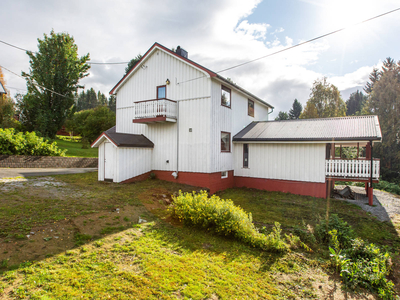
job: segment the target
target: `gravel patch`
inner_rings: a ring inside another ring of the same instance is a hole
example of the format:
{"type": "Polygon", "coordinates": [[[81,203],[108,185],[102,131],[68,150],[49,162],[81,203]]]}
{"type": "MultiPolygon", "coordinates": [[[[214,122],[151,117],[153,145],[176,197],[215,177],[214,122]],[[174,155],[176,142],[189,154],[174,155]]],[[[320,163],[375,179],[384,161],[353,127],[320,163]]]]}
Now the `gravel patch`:
{"type": "MultiPolygon", "coordinates": [[[[354,204],[360,206],[364,210],[368,212],[377,217],[377,219],[383,222],[393,220],[395,217],[400,215],[400,197],[398,196],[384,191],[376,190],[373,191],[374,196],[373,199],[373,206],[368,206],[368,198],[363,187],[350,186],[351,190],[355,193],[355,200],[351,199],[344,199],[337,195],[336,194],[335,199],[346,201],[354,204]]],[[[339,190],[343,189],[346,186],[337,185],[335,188],[339,190]]]]}

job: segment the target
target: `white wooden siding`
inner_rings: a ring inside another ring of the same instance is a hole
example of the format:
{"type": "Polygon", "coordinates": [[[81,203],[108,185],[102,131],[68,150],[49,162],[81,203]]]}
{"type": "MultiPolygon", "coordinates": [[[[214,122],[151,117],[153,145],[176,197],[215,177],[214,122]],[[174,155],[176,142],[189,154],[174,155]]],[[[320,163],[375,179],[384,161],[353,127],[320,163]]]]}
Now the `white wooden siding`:
{"type": "Polygon", "coordinates": [[[145,173],[151,171],[151,164],[152,148],[131,148],[121,147],[117,149],[117,171],[113,182],[121,182],[145,173]]]}
{"type": "MultiPolygon", "coordinates": [[[[165,85],[168,78],[170,80],[170,84],[166,86],[166,98],[177,101],[183,99],[189,99],[202,97],[210,95],[209,75],[204,72],[197,69],[178,59],[170,54],[160,50],[156,50],[143,62],[144,68],[139,68],[119,89],[117,93],[117,109],[132,106],[134,102],[138,101],[156,99],[157,95],[156,86],[165,85]]],[[[116,132],[122,132],[118,126],[116,132]]]]}
{"type": "Polygon", "coordinates": [[[262,105],[255,101],[255,117],[248,116],[248,97],[240,92],[239,92],[231,88],[231,108],[226,107],[221,105],[221,83],[215,80],[212,80],[212,102],[210,114],[211,114],[211,151],[210,166],[211,172],[216,172],[230,170],[234,169],[233,158],[233,146],[231,142],[231,153],[221,152],[221,133],[222,131],[231,133],[231,138],[241,130],[253,121],[268,120],[268,110],[266,106],[262,105]]]}
{"type": "Polygon", "coordinates": [[[279,143],[249,143],[249,168],[243,168],[243,143],[235,143],[234,155],[235,157],[235,165],[234,172],[235,176],[240,176],[258,178],[276,179],[311,182],[325,182],[325,144],[301,144],[279,143]]]}
{"type": "Polygon", "coordinates": [[[98,180],[100,181],[104,181],[104,143],[101,143],[98,148],[98,180]]]}

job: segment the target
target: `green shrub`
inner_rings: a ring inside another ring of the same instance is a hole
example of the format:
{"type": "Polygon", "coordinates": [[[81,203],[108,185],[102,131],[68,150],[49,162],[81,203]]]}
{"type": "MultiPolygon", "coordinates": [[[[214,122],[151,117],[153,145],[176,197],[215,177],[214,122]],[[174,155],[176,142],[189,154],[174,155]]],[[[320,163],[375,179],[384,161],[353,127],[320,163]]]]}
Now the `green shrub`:
{"type": "Polygon", "coordinates": [[[339,243],[342,248],[346,248],[350,246],[352,241],[355,237],[354,231],[352,229],[350,225],[349,225],[335,214],[331,214],[329,218],[328,224],[326,224],[326,220],[321,220],[319,224],[316,225],[315,230],[315,236],[318,241],[326,244],[330,244],[332,236],[328,233],[333,230],[336,230],[337,234],[337,238],[339,243]]]}
{"type": "Polygon", "coordinates": [[[394,194],[400,195],[400,186],[397,184],[382,180],[380,180],[379,183],[373,183],[373,188],[386,191],[394,194]]]}
{"type": "Polygon", "coordinates": [[[227,236],[231,236],[246,243],[264,250],[281,252],[286,251],[288,247],[281,236],[280,224],[276,222],[272,232],[267,235],[261,233],[257,230],[252,222],[252,218],[251,213],[247,214],[242,208],[235,206],[231,200],[224,200],[214,195],[209,198],[205,190],[197,194],[195,192],[182,194],[181,191],[177,197],[173,197],[174,204],[170,206],[169,210],[173,216],[184,222],[184,224],[211,230],[219,234],[227,236]]]}
{"type": "Polygon", "coordinates": [[[65,156],[66,149],[63,151],[58,148],[56,142],[50,142],[42,138],[37,136],[35,132],[16,133],[15,128],[3,129],[0,128],[0,154],[7,155],[22,155],[45,156],[65,156]]]}
{"type": "Polygon", "coordinates": [[[386,278],[389,275],[391,266],[391,259],[389,253],[381,250],[380,248],[373,244],[367,244],[361,239],[356,238],[353,242],[351,247],[345,250],[345,259],[341,266],[340,276],[342,277],[344,282],[349,288],[354,289],[358,287],[362,287],[378,293],[381,298],[386,299],[394,299],[394,284],[386,278]]]}
{"type": "Polygon", "coordinates": [[[61,140],[69,142],[74,142],[78,143],[81,142],[82,137],[78,136],[67,136],[57,135],[56,137],[61,140]]]}

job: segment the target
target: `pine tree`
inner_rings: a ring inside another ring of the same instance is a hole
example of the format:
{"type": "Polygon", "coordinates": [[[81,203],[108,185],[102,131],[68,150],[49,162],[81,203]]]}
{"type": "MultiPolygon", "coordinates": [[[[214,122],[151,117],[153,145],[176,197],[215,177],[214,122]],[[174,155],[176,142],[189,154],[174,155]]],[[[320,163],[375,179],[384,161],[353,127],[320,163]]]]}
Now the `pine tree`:
{"type": "Polygon", "coordinates": [[[302,112],[303,108],[300,102],[296,99],[295,99],[292,105],[292,109],[289,110],[289,115],[288,113],[289,119],[299,119],[300,116],[302,112]]]}
{"type": "Polygon", "coordinates": [[[357,115],[361,114],[361,111],[366,101],[366,97],[363,93],[358,90],[357,91],[351,94],[349,98],[346,102],[347,110],[346,115],[348,116],[357,115]]]}
{"type": "Polygon", "coordinates": [[[287,112],[281,111],[277,114],[279,115],[275,118],[276,121],[283,120],[289,120],[289,114],[288,116],[287,112]]]}

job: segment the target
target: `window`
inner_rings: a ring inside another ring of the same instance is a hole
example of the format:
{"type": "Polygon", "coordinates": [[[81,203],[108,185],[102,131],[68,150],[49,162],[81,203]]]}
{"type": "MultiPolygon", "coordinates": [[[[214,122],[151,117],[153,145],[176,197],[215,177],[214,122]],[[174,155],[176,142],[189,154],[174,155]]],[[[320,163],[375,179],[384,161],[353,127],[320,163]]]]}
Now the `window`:
{"type": "Polygon", "coordinates": [[[249,99],[248,100],[248,115],[252,117],[254,117],[254,101],[253,101],[249,99]]]}
{"type": "Polygon", "coordinates": [[[162,99],[166,98],[166,86],[164,85],[162,86],[158,86],[157,89],[157,99],[162,99]]]}
{"type": "Polygon", "coordinates": [[[249,153],[248,148],[248,144],[243,144],[243,168],[248,168],[248,157],[249,159],[248,155],[249,153]]]}
{"type": "Polygon", "coordinates": [[[221,132],[221,152],[230,152],[230,138],[231,134],[227,132],[221,132]]]}
{"type": "Polygon", "coordinates": [[[223,171],[222,173],[221,171],[221,178],[223,179],[224,178],[228,178],[228,172],[227,171],[223,171]]]}
{"type": "Polygon", "coordinates": [[[225,87],[226,86],[221,86],[221,104],[222,106],[231,107],[231,91],[230,89],[225,87]]]}

